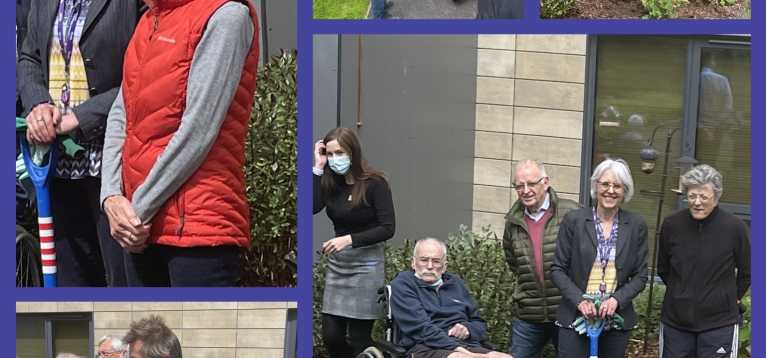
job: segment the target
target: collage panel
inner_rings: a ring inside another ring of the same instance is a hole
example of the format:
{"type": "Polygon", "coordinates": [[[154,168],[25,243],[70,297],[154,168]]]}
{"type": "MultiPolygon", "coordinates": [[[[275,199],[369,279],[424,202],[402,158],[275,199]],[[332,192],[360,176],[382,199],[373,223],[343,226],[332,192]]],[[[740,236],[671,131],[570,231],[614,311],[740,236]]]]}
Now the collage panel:
{"type": "Polygon", "coordinates": [[[540,17],[544,19],[618,19],[663,19],[678,20],[693,19],[702,20],[707,19],[748,20],[752,18],[752,0],[540,0],[540,17]]]}
{"type": "Polygon", "coordinates": [[[266,357],[270,358],[295,357],[297,337],[297,302],[200,302],[196,301],[174,302],[130,302],[96,301],[60,302],[16,302],[16,358],[152,358],[159,357],[178,358],[182,357],[193,358],[243,358],[266,357]]]}
{"type": "Polygon", "coordinates": [[[524,14],[524,0],[352,0],[344,1],[322,0],[312,0],[313,18],[318,20],[337,19],[384,19],[388,20],[415,19],[478,19],[482,20],[497,19],[522,19],[524,14]]]}
{"type": "Polygon", "coordinates": [[[693,356],[751,356],[750,240],[751,216],[751,35],[639,35],[575,34],[401,35],[319,34],[313,36],[313,298],[313,357],[449,356],[453,353],[553,357],[599,356],[604,357],[659,357],[661,350],[679,349],[691,339],[708,340],[693,356]],[[717,330],[710,336],[696,338],[701,326],[717,330]],[[685,290],[698,293],[697,299],[689,299],[685,290]],[[588,346],[591,333],[598,344],[588,346]]]}
{"type": "Polygon", "coordinates": [[[16,165],[16,287],[162,287],[261,286],[294,287],[297,283],[297,49],[297,1],[63,0],[59,1],[17,0],[16,165]]]}

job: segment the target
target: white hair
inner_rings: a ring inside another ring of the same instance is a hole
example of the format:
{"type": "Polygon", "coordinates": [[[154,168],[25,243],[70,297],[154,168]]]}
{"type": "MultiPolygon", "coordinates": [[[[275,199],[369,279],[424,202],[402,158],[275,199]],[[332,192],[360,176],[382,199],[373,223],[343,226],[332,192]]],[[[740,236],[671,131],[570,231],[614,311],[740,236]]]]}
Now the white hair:
{"type": "Polygon", "coordinates": [[[101,346],[105,341],[111,341],[112,351],[120,352],[124,352],[128,349],[128,345],[124,343],[121,337],[109,335],[105,335],[99,340],[97,346],[101,346]]]}
{"type": "Polygon", "coordinates": [[[446,262],[447,256],[447,248],[446,244],[442,240],[435,238],[429,237],[428,237],[417,240],[413,249],[413,259],[417,259],[417,251],[421,244],[422,243],[428,242],[432,242],[436,243],[441,247],[443,254],[443,258],[446,262]]]}
{"type": "Polygon", "coordinates": [[[690,186],[696,186],[700,185],[711,184],[715,195],[716,200],[719,200],[723,192],[722,175],[716,169],[709,165],[705,164],[701,164],[692,168],[681,176],[681,190],[687,192],[690,186]]]}
{"type": "Polygon", "coordinates": [[[518,162],[516,166],[516,171],[514,172],[518,172],[519,169],[523,167],[532,166],[536,167],[539,171],[540,173],[540,177],[548,177],[544,165],[541,161],[529,159],[525,159],[518,162]]]}
{"type": "Polygon", "coordinates": [[[596,201],[598,180],[608,171],[614,174],[624,187],[624,202],[626,203],[630,201],[635,191],[634,184],[628,163],[622,159],[606,159],[597,165],[590,179],[590,195],[592,200],[596,201]]]}

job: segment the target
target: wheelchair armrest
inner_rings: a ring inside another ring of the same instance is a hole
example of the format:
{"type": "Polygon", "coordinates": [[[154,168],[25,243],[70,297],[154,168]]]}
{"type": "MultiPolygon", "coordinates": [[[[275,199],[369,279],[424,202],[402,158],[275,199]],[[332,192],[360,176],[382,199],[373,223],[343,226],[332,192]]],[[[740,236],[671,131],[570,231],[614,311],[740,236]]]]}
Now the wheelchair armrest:
{"type": "Polygon", "coordinates": [[[373,339],[376,346],[385,352],[390,354],[394,357],[404,357],[408,350],[391,342],[383,340],[373,339]]]}

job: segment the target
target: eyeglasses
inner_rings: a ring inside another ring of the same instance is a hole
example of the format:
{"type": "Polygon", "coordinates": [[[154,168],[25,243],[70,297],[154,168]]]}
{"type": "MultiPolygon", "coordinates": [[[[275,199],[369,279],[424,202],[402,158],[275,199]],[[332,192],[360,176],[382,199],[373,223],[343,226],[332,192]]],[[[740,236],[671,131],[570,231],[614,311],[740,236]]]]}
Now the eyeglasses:
{"type": "Polygon", "coordinates": [[[611,188],[612,189],[616,192],[624,190],[623,189],[623,185],[621,184],[610,182],[604,182],[598,181],[597,183],[602,191],[607,191],[611,188]]]}
{"type": "Polygon", "coordinates": [[[539,184],[542,180],[546,178],[547,177],[542,177],[536,181],[532,182],[530,182],[512,183],[513,188],[517,191],[521,192],[526,190],[527,188],[531,188],[539,184]]]}
{"type": "Polygon", "coordinates": [[[688,195],[687,193],[687,198],[690,203],[694,203],[695,202],[699,199],[699,201],[703,204],[708,202],[708,201],[712,198],[708,196],[703,194],[689,193],[688,195]]]}
{"type": "Polygon", "coordinates": [[[435,267],[438,268],[438,267],[442,267],[444,263],[444,259],[442,258],[421,257],[417,257],[417,261],[422,265],[428,266],[429,262],[435,267]]]}
{"type": "Polygon", "coordinates": [[[114,351],[104,352],[98,351],[96,357],[99,358],[122,358],[124,353],[126,352],[122,351],[114,351]]]}

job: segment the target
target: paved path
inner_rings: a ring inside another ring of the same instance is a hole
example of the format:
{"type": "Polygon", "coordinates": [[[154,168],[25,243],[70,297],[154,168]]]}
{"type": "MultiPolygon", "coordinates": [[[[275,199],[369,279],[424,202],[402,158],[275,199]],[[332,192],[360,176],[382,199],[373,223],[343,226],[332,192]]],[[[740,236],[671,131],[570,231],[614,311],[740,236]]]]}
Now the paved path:
{"type": "Polygon", "coordinates": [[[412,19],[428,19],[443,18],[448,19],[463,18],[467,18],[471,19],[476,17],[477,0],[392,0],[394,4],[389,11],[393,18],[412,19]]]}

